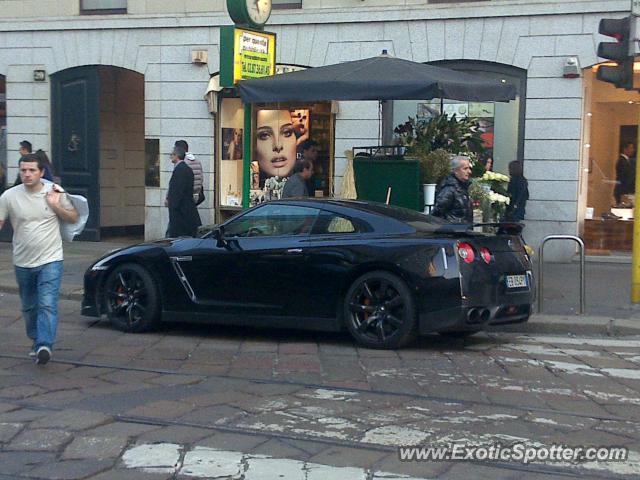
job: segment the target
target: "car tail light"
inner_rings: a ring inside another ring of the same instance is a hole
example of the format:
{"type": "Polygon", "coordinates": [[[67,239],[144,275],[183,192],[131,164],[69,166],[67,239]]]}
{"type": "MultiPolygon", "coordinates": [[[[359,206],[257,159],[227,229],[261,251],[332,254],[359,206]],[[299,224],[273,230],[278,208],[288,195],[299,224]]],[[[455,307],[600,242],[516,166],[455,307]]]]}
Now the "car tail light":
{"type": "Polygon", "coordinates": [[[491,261],[492,256],[490,251],[489,249],[485,247],[481,247],[479,251],[481,257],[483,261],[488,265],[491,261]]]}
{"type": "Polygon", "coordinates": [[[475,255],[473,247],[469,244],[464,242],[458,243],[458,254],[462,260],[466,263],[471,263],[475,260],[475,255]]]}

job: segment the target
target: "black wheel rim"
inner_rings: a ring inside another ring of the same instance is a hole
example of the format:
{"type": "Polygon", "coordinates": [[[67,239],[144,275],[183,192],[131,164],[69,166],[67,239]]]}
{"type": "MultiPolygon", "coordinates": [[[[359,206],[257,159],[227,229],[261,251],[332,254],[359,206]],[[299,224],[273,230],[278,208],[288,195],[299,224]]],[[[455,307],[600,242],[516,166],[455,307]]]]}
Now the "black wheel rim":
{"type": "Polygon", "coordinates": [[[131,327],[142,321],[149,307],[147,289],[141,276],[137,273],[131,270],[124,270],[117,273],[112,279],[107,290],[107,298],[109,309],[113,316],[121,320],[131,327]]]}
{"type": "Polygon", "coordinates": [[[353,326],[357,334],[370,341],[380,343],[395,335],[405,322],[406,306],[401,294],[392,283],[384,279],[368,279],[356,287],[349,301],[349,309],[353,326]]]}

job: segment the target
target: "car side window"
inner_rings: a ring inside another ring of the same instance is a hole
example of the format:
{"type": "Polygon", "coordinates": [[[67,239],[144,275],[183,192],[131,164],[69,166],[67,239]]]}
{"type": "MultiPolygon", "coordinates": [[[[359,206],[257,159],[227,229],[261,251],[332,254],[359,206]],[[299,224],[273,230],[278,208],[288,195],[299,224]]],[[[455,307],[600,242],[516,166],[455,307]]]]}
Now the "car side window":
{"type": "Polygon", "coordinates": [[[269,204],[247,213],[225,225],[225,237],[232,237],[306,235],[310,233],[318,215],[319,209],[289,205],[269,204]]]}
{"type": "Polygon", "coordinates": [[[349,218],[330,212],[323,211],[320,215],[316,223],[312,232],[312,235],[316,235],[342,233],[360,233],[367,230],[361,223],[349,218]]]}

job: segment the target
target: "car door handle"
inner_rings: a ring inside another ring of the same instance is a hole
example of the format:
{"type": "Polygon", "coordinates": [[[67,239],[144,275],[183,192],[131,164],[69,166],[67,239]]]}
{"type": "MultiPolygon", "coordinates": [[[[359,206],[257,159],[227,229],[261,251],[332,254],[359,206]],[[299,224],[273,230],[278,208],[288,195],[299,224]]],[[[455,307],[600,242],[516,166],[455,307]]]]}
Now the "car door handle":
{"type": "Polygon", "coordinates": [[[303,252],[303,249],[299,248],[290,248],[292,249],[287,249],[286,252],[288,254],[298,254],[303,252]]]}

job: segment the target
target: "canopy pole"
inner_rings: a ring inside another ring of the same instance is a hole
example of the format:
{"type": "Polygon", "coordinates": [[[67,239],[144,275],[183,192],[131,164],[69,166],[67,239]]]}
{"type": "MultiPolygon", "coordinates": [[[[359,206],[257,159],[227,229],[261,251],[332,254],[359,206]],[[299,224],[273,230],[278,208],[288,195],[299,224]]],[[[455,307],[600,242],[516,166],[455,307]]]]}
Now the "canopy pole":
{"type": "Polygon", "coordinates": [[[253,104],[249,103],[250,104],[244,104],[244,121],[243,144],[243,153],[242,200],[242,205],[244,209],[250,207],[251,170],[252,136],[252,110],[253,104]]]}

